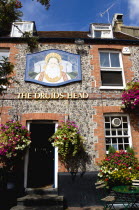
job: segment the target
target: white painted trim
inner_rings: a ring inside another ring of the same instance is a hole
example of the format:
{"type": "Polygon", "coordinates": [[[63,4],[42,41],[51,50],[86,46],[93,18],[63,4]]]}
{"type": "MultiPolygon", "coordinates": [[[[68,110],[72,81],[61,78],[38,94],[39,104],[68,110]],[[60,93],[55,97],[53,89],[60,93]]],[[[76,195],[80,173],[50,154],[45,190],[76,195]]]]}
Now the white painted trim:
{"type": "MultiPolygon", "coordinates": [[[[58,149],[59,148],[55,147],[54,152],[54,188],[57,188],[58,186],[58,149]]],[[[29,150],[28,150],[25,155],[24,168],[24,188],[27,188],[28,170],[29,156],[29,150]]],[[[48,122],[49,124],[51,123],[55,124],[55,131],[57,130],[58,124],[58,123],[54,121],[52,122],[48,122]]],[[[30,124],[33,122],[31,121],[29,122],[27,122],[27,128],[30,132],[30,124]]],[[[46,123],[47,125],[47,121],[46,119],[46,123]]]]}
{"type": "MultiPolygon", "coordinates": [[[[54,165],[55,163],[54,168],[54,188],[58,188],[58,149],[59,148],[55,147],[55,151],[54,158],[55,158],[54,165]]],[[[56,123],[55,126],[55,132],[56,132],[58,125],[58,123],[56,123]]]]}
{"type": "Polygon", "coordinates": [[[100,86],[99,89],[110,89],[108,90],[112,89],[116,89],[115,90],[117,89],[122,90],[124,89],[124,86],[100,86]]]}
{"type": "MultiPolygon", "coordinates": [[[[132,143],[131,128],[129,116],[128,114],[114,113],[110,113],[108,114],[104,114],[104,119],[107,115],[107,117],[115,117],[113,116],[118,117],[122,117],[126,116],[127,117],[128,129],[128,135],[127,136],[121,135],[115,135],[115,138],[119,137],[123,138],[121,137],[125,137],[129,138],[129,146],[132,147],[132,143]]],[[[105,134],[105,137],[111,137],[109,138],[114,137],[113,135],[107,136],[105,134]]],[[[106,154],[108,154],[108,151],[106,151],[106,154]]],[[[105,118],[104,120],[104,125],[105,123],[105,118]]],[[[117,144],[118,146],[118,141],[117,144]]],[[[105,143],[106,145],[106,142],[105,143]]]]}
{"type": "Polygon", "coordinates": [[[100,53],[109,53],[109,61],[111,66],[110,53],[120,54],[119,55],[119,59],[120,67],[110,67],[112,66],[108,67],[104,67],[100,66],[100,73],[101,75],[101,71],[111,71],[115,72],[119,71],[123,74],[122,75],[123,86],[101,86],[100,89],[123,89],[123,88],[125,85],[125,79],[124,70],[122,57],[122,53],[120,51],[116,51],[108,49],[109,50],[100,50],[99,53],[99,62],[101,65],[100,57],[100,53]]]}
{"type": "MultiPolygon", "coordinates": [[[[24,188],[27,188],[27,182],[28,168],[29,155],[29,151],[28,149],[25,155],[24,168],[24,188]]],[[[30,124],[29,121],[27,124],[27,128],[30,132],[30,124]]]]}

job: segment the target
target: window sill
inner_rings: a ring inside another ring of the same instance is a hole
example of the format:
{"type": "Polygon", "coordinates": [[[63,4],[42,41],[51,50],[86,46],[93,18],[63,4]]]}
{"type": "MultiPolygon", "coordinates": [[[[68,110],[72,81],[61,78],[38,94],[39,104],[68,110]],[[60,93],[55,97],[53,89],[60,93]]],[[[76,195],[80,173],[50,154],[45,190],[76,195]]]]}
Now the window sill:
{"type": "Polygon", "coordinates": [[[116,90],[123,90],[125,88],[122,86],[100,86],[99,90],[100,89],[103,89],[101,90],[106,89],[111,90],[109,89],[116,90]]]}

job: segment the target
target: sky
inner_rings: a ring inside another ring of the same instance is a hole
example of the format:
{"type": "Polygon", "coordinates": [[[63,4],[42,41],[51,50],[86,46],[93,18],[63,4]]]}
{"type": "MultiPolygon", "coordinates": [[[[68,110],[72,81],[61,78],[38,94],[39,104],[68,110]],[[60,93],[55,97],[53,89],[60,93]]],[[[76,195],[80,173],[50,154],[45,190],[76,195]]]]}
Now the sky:
{"type": "Polygon", "coordinates": [[[44,6],[43,6],[35,0],[21,0],[23,6],[22,10],[23,14],[22,20],[29,21],[35,21],[37,31],[88,31],[90,23],[111,23],[114,13],[122,13],[123,15],[124,25],[139,26],[139,0],[50,0],[51,6],[47,11],[44,6]]]}

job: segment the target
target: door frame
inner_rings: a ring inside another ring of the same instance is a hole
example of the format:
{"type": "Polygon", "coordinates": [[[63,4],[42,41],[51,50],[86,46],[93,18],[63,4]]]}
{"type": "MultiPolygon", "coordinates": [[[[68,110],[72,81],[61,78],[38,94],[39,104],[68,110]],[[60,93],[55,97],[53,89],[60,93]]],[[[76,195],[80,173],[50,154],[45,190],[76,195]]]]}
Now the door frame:
{"type": "MultiPolygon", "coordinates": [[[[53,187],[56,188],[58,187],[58,149],[56,146],[54,149],[54,183],[53,187]]],[[[24,186],[25,190],[27,188],[28,172],[29,156],[29,149],[28,149],[25,155],[24,166],[24,186]]],[[[45,124],[55,124],[55,133],[56,131],[58,126],[58,122],[56,121],[40,120],[31,120],[33,121],[28,121],[27,124],[27,128],[30,132],[30,124],[32,123],[36,124],[34,123],[40,124],[38,123],[42,124],[40,123],[45,124]]]]}

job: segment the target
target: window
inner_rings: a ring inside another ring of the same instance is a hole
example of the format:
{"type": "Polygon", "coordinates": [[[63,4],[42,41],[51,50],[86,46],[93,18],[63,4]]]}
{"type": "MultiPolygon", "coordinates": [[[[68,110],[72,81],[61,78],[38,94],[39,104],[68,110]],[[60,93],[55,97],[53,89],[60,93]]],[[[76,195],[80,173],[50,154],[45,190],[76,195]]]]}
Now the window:
{"type": "Polygon", "coordinates": [[[5,57],[9,57],[9,49],[4,48],[0,48],[0,63],[4,56],[5,57]]]}
{"type": "Polygon", "coordinates": [[[105,118],[105,137],[106,147],[106,151],[108,151],[109,147],[112,146],[117,150],[126,150],[127,147],[130,146],[130,141],[131,143],[130,136],[130,129],[128,116],[124,115],[120,116],[114,115],[109,116],[111,115],[106,115],[105,118]]]}
{"type": "MultiPolygon", "coordinates": [[[[9,57],[9,54],[10,54],[10,49],[7,48],[0,48],[0,64],[2,64],[3,62],[2,60],[3,60],[3,57],[6,57],[6,58],[9,57]]],[[[1,89],[5,89],[8,88],[5,85],[0,85],[0,87],[1,89]]],[[[4,79],[6,77],[2,76],[0,77],[0,79],[4,79]]],[[[0,65],[0,66],[2,66],[0,65]]],[[[2,74],[1,74],[2,75],[2,74]]]]}
{"type": "Polygon", "coordinates": [[[93,38],[105,38],[110,39],[108,38],[113,38],[112,26],[109,24],[104,25],[106,24],[99,24],[101,25],[97,24],[90,24],[90,36],[93,38]]]}
{"type": "Polygon", "coordinates": [[[112,86],[110,87],[115,87],[115,86],[119,87],[123,87],[123,76],[122,63],[121,54],[118,52],[107,52],[102,51],[104,52],[100,52],[100,62],[101,78],[102,86],[105,87],[112,86]]]}
{"type": "Polygon", "coordinates": [[[21,37],[22,36],[24,32],[32,32],[33,30],[33,22],[14,22],[12,25],[11,37],[21,37]]]}

